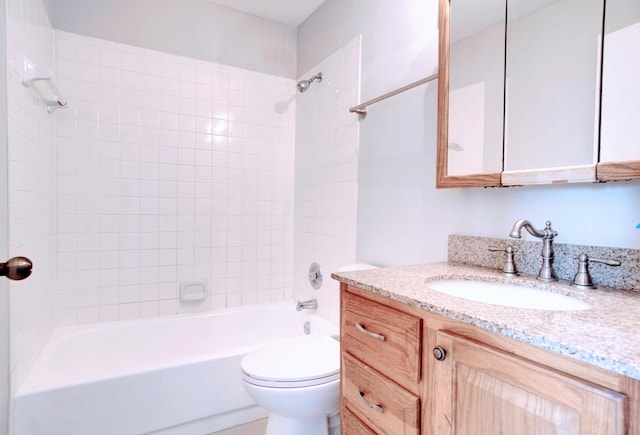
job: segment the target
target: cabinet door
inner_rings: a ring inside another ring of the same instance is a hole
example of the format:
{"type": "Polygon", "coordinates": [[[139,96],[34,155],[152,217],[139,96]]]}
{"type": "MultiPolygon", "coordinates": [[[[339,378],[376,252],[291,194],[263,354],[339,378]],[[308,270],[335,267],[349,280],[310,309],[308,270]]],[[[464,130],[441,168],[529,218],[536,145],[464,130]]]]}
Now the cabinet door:
{"type": "Polygon", "coordinates": [[[434,409],[436,434],[508,434],[531,435],[562,434],[573,435],[597,435],[624,434],[625,428],[626,396],[607,389],[508,354],[471,340],[443,332],[437,332],[437,345],[447,352],[443,361],[432,360],[436,389],[434,409]]]}

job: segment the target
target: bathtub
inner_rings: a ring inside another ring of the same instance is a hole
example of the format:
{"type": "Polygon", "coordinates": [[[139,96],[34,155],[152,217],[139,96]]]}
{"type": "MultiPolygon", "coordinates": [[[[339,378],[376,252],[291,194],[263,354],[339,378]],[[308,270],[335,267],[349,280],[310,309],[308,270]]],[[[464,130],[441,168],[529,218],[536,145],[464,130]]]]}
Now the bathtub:
{"type": "Polygon", "coordinates": [[[338,337],[338,327],[309,312],[296,312],[293,303],[247,307],[197,315],[182,315],[152,319],[59,328],[55,329],[30,373],[16,394],[14,419],[15,435],[140,434],[203,435],[265,417],[267,413],[253,402],[243,390],[239,362],[247,352],[283,338],[305,334],[304,325],[309,321],[312,334],[326,334],[338,337]]]}

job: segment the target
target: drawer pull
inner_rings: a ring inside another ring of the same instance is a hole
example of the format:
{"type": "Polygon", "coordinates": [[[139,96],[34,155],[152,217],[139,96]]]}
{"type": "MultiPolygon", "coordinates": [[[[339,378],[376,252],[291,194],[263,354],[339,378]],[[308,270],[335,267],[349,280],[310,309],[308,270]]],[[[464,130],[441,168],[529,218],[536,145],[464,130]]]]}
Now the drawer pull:
{"type": "Polygon", "coordinates": [[[385,340],[385,336],[384,335],[368,331],[368,330],[358,322],[356,322],[355,325],[358,330],[367,335],[373,338],[383,341],[385,340]]]}
{"type": "Polygon", "coordinates": [[[378,404],[374,404],[365,399],[365,393],[358,390],[356,390],[361,399],[367,406],[376,411],[384,414],[384,410],[382,406],[378,404]]]}

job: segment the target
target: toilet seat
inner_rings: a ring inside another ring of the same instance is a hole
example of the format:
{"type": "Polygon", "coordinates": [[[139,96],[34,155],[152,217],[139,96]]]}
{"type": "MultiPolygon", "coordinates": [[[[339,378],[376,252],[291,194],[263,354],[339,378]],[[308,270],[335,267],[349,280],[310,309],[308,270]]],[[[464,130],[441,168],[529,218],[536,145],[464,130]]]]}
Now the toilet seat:
{"type": "Polygon", "coordinates": [[[241,362],[242,376],[245,382],[255,385],[276,388],[293,388],[306,387],[324,384],[340,379],[340,366],[339,343],[329,336],[321,335],[309,335],[284,340],[257,350],[246,355],[241,362]]]}

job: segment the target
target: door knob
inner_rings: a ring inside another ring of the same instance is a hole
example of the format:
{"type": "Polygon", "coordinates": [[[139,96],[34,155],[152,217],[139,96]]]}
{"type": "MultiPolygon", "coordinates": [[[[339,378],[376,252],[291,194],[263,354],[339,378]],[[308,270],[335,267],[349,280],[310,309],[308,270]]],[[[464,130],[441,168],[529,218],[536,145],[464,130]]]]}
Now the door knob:
{"type": "Polygon", "coordinates": [[[446,351],[443,347],[439,346],[437,346],[433,348],[433,354],[435,359],[439,361],[444,361],[446,358],[446,351]]]}
{"type": "Polygon", "coordinates": [[[13,257],[5,263],[0,263],[0,276],[5,276],[12,280],[21,280],[29,277],[32,271],[32,261],[25,257],[13,257]]]}

